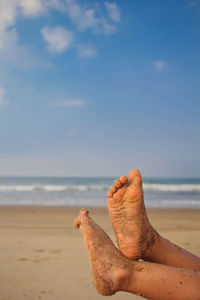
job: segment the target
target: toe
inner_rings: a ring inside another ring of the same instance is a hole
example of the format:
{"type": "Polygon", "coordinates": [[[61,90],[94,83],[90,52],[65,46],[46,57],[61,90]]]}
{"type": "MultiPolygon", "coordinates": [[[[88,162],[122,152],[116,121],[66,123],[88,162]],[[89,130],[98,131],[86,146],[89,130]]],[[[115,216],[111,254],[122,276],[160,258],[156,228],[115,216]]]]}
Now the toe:
{"type": "Polygon", "coordinates": [[[117,191],[117,188],[114,186],[111,186],[110,190],[113,194],[114,193],[117,191]]]}
{"type": "Polygon", "coordinates": [[[107,192],[107,197],[110,198],[114,195],[113,194],[110,190],[107,192]]]}
{"type": "Polygon", "coordinates": [[[114,186],[111,186],[108,192],[107,193],[107,197],[110,198],[113,196],[113,192],[114,194],[117,190],[118,189],[114,186]]]}
{"type": "Polygon", "coordinates": [[[128,184],[128,178],[125,176],[121,176],[120,178],[120,182],[124,185],[128,184]]]}
{"type": "Polygon", "coordinates": [[[129,174],[129,178],[132,184],[137,185],[141,185],[142,183],[142,178],[139,170],[135,169],[134,169],[130,171],[129,174]]]}
{"type": "Polygon", "coordinates": [[[122,187],[122,184],[120,180],[119,179],[114,181],[114,185],[117,189],[122,187]]]}
{"type": "Polygon", "coordinates": [[[79,228],[81,223],[80,220],[80,218],[76,218],[73,223],[73,226],[77,228],[79,228]]]}
{"type": "Polygon", "coordinates": [[[78,228],[86,222],[84,221],[89,219],[89,212],[86,208],[82,208],[80,211],[79,216],[75,219],[73,223],[74,227],[78,228]]]}
{"type": "Polygon", "coordinates": [[[90,213],[89,212],[86,208],[82,208],[80,211],[80,216],[86,216],[90,213]]]}
{"type": "Polygon", "coordinates": [[[79,216],[75,219],[73,225],[75,226],[73,227],[79,228],[81,224],[81,220],[82,218],[80,217],[86,217],[89,213],[89,212],[86,208],[82,208],[80,211],[79,216]]]}

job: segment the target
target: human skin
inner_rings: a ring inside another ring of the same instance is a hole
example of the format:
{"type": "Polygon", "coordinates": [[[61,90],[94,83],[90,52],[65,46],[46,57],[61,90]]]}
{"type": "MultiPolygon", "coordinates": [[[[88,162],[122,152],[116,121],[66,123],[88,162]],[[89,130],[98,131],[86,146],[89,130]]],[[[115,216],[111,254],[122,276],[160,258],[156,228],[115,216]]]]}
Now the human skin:
{"type": "Polygon", "coordinates": [[[108,198],[107,203],[110,216],[117,240],[120,251],[127,257],[134,260],[137,259],[141,259],[153,262],[200,271],[200,258],[172,243],[157,233],[150,223],[146,211],[144,201],[142,183],[142,178],[140,172],[134,169],[129,172],[129,179],[125,176],[121,176],[114,184],[107,193],[108,198]]]}
{"type": "Polygon", "coordinates": [[[139,261],[134,261],[126,257],[116,248],[111,240],[108,236],[89,216],[87,210],[83,209],[75,220],[73,225],[78,228],[79,227],[83,236],[91,267],[94,286],[101,295],[111,295],[119,291],[123,291],[135,294],[141,295],[148,299],[157,300],[163,299],[168,300],[200,300],[200,272],[194,271],[187,269],[174,267],[155,263],[139,261]]]}

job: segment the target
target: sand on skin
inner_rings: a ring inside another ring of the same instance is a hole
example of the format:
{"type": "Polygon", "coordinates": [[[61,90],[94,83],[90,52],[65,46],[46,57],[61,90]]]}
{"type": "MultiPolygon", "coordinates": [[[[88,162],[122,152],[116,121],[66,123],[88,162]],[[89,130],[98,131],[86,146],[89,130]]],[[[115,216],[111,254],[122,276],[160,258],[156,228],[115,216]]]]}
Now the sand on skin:
{"type": "MultiPolygon", "coordinates": [[[[98,295],[91,282],[90,269],[86,251],[84,249],[82,237],[79,231],[72,227],[73,220],[78,214],[80,208],[56,208],[34,207],[0,207],[0,263],[1,267],[0,272],[0,300],[20,300],[25,299],[34,300],[38,299],[51,300],[64,300],[62,299],[75,300],[102,299],[102,296],[98,295]]],[[[200,256],[200,242],[199,238],[200,234],[200,210],[167,210],[153,209],[147,211],[151,222],[160,233],[172,241],[200,256]]],[[[109,218],[107,210],[105,209],[90,208],[90,213],[95,220],[110,236],[115,241],[114,235],[109,218]]],[[[120,292],[113,296],[112,299],[145,299],[140,297],[120,292]]]]}

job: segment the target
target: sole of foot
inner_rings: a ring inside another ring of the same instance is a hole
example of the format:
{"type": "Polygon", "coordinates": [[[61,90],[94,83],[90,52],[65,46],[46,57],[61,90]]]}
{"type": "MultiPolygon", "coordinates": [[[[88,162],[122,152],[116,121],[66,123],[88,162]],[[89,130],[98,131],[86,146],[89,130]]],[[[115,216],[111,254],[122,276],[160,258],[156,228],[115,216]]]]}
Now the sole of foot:
{"type": "Polygon", "coordinates": [[[107,203],[110,216],[112,223],[116,236],[118,245],[121,252],[127,257],[134,260],[140,258],[144,259],[148,254],[151,250],[151,248],[158,236],[157,232],[153,228],[150,223],[147,216],[146,209],[144,203],[142,183],[142,179],[141,175],[139,171],[134,169],[129,172],[129,180],[126,176],[122,176],[117,180],[115,180],[114,185],[110,189],[107,194],[108,198],[107,203]]]}

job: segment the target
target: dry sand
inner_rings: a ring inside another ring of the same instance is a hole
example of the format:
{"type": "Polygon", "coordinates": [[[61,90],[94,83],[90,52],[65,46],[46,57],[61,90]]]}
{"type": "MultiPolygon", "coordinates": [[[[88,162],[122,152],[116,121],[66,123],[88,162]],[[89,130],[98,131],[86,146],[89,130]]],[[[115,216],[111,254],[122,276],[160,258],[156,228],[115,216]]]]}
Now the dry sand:
{"type": "MultiPolygon", "coordinates": [[[[0,207],[0,300],[21,300],[25,299],[32,300],[40,299],[47,300],[91,300],[102,299],[102,296],[98,295],[91,282],[90,268],[80,232],[72,227],[73,220],[79,212],[79,208],[59,208],[25,207],[0,207]]],[[[157,210],[148,210],[149,217],[152,223],[159,232],[172,241],[200,256],[200,210],[157,210]]],[[[100,224],[113,240],[115,239],[106,209],[101,209],[91,208],[90,213],[97,223],[100,224]]],[[[111,298],[114,299],[145,299],[140,297],[129,294],[119,292],[111,298]]]]}

